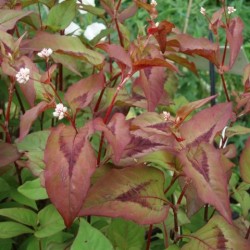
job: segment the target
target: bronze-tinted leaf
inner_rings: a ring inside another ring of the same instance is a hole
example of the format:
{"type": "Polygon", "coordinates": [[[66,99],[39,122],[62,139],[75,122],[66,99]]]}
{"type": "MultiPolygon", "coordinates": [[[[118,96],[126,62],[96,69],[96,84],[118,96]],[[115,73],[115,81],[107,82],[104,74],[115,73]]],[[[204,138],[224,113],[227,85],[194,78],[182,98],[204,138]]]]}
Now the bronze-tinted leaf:
{"type": "Polygon", "coordinates": [[[92,215],[115,217],[121,217],[125,219],[132,220],[139,224],[153,224],[162,222],[166,217],[168,213],[168,207],[165,201],[165,197],[163,192],[164,184],[164,175],[160,170],[150,167],[131,167],[133,166],[119,170],[115,169],[110,171],[104,176],[99,179],[90,189],[79,215],[81,216],[92,215]]]}
{"type": "Polygon", "coordinates": [[[241,178],[246,182],[250,184],[250,138],[248,138],[248,140],[246,142],[245,147],[242,152],[240,158],[240,170],[241,178]]]}
{"type": "Polygon", "coordinates": [[[1,167],[5,166],[19,159],[21,155],[18,151],[16,147],[14,145],[0,141],[0,167],[1,167]]]}
{"type": "Polygon", "coordinates": [[[77,216],[80,210],[90,185],[90,178],[94,172],[96,167],[96,160],[94,152],[88,140],[88,136],[90,132],[89,124],[82,128],[77,133],[73,127],[61,124],[54,128],[49,136],[45,150],[45,156],[44,158],[46,166],[45,173],[45,186],[50,199],[64,219],[65,225],[69,227],[77,216]]]}
{"type": "Polygon", "coordinates": [[[231,225],[220,216],[216,214],[207,224],[196,232],[187,237],[191,239],[191,241],[183,246],[180,250],[188,250],[192,249],[193,250],[197,249],[202,250],[227,250],[231,249],[233,250],[237,249],[242,250],[246,250],[250,249],[250,243],[239,234],[238,230],[235,226],[231,225]]]}

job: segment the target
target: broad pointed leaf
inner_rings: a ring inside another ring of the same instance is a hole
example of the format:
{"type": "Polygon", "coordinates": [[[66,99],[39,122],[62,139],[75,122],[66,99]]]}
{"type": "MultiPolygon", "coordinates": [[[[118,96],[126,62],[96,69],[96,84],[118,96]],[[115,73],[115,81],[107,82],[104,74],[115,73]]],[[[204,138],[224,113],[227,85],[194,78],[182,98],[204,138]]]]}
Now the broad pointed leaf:
{"type": "Polygon", "coordinates": [[[19,159],[21,155],[18,151],[16,147],[13,145],[9,143],[7,143],[0,141],[0,167],[2,167],[14,162],[15,161],[19,159]]]}
{"type": "Polygon", "coordinates": [[[181,250],[199,249],[200,250],[216,250],[235,249],[246,250],[250,249],[250,243],[241,236],[240,235],[237,228],[232,225],[228,224],[221,216],[215,215],[206,225],[195,233],[187,237],[191,239],[191,241],[182,247],[181,250]]]}
{"type": "Polygon", "coordinates": [[[20,141],[28,134],[31,127],[33,123],[41,113],[45,111],[49,106],[49,103],[48,103],[44,101],[42,102],[41,102],[32,108],[26,111],[24,115],[21,116],[20,127],[20,132],[19,139],[20,141]]]}
{"type": "Polygon", "coordinates": [[[176,114],[182,121],[193,111],[199,108],[215,98],[217,96],[210,96],[210,97],[200,100],[189,103],[187,105],[183,106],[179,109],[177,110],[176,114]]]}
{"type": "Polygon", "coordinates": [[[240,170],[241,178],[246,182],[250,184],[250,156],[249,158],[250,152],[250,138],[248,138],[248,140],[246,142],[245,147],[242,152],[240,158],[240,170]]]}
{"type": "Polygon", "coordinates": [[[229,120],[232,116],[232,103],[222,103],[209,108],[203,110],[195,115],[188,121],[183,124],[180,128],[181,137],[185,139],[186,146],[192,143],[198,145],[200,141],[207,142],[213,142],[214,136],[226,126],[229,120]]]}
{"type": "Polygon", "coordinates": [[[64,219],[66,226],[70,226],[78,214],[87,193],[90,183],[90,178],[96,167],[96,159],[92,148],[88,140],[89,130],[89,126],[87,125],[79,130],[77,134],[73,127],[62,124],[53,129],[48,139],[45,151],[45,156],[44,158],[46,166],[45,173],[45,186],[50,199],[64,219]]]}
{"type": "Polygon", "coordinates": [[[12,238],[17,236],[20,235],[29,233],[30,234],[34,232],[33,230],[28,227],[18,223],[9,221],[5,221],[7,222],[0,222],[0,238],[4,238],[2,239],[8,238],[12,238]]]}
{"type": "Polygon", "coordinates": [[[183,165],[183,170],[187,177],[191,179],[196,188],[199,198],[205,203],[213,205],[223,216],[228,222],[232,222],[231,216],[231,212],[229,204],[229,197],[227,185],[227,175],[226,170],[231,166],[223,165],[228,163],[224,161],[220,151],[209,144],[201,143],[197,146],[195,146],[186,150],[182,150],[179,155],[179,159],[183,165]]]}
{"type": "Polygon", "coordinates": [[[160,101],[162,94],[163,96],[164,90],[164,85],[166,78],[166,76],[165,69],[161,67],[153,67],[147,70],[141,70],[140,72],[140,76],[136,79],[135,84],[139,84],[142,88],[147,100],[148,104],[148,110],[149,112],[153,112],[160,101]]]}
{"type": "Polygon", "coordinates": [[[72,109],[72,110],[76,111],[78,109],[82,109],[86,107],[92,100],[95,94],[99,91],[104,87],[105,79],[103,72],[100,72],[100,73],[92,75],[87,78],[83,79],[76,83],[70,86],[65,95],[65,99],[69,104],[72,109]]]}
{"type": "Polygon", "coordinates": [[[233,66],[236,60],[241,48],[243,41],[243,35],[242,33],[244,24],[243,24],[242,20],[238,17],[230,20],[229,26],[226,30],[227,41],[228,41],[230,48],[230,55],[229,70],[233,66]]]}
{"type": "Polygon", "coordinates": [[[79,228],[78,233],[70,249],[73,250],[91,250],[89,249],[98,250],[112,250],[114,249],[111,243],[110,242],[100,231],[93,227],[87,222],[83,219],[81,217],[80,221],[80,225],[79,228]]]}
{"type": "Polygon", "coordinates": [[[32,39],[24,42],[22,43],[22,47],[23,49],[27,49],[29,51],[33,50],[34,51],[39,51],[43,49],[44,48],[50,48],[56,53],[67,55],[89,62],[91,64],[96,65],[100,65],[103,63],[104,57],[100,54],[92,50],[86,48],[85,46],[78,37],[63,36],[56,34],[52,34],[45,32],[38,32],[36,36],[32,39]]]}
{"type": "Polygon", "coordinates": [[[163,174],[160,170],[150,167],[131,167],[133,166],[118,170],[115,169],[110,171],[104,176],[99,179],[90,189],[79,215],[81,216],[90,215],[94,215],[114,217],[121,217],[125,219],[132,220],[139,224],[153,224],[162,222],[166,217],[168,213],[168,207],[165,200],[165,196],[163,192],[164,184],[164,178],[163,174]]]}

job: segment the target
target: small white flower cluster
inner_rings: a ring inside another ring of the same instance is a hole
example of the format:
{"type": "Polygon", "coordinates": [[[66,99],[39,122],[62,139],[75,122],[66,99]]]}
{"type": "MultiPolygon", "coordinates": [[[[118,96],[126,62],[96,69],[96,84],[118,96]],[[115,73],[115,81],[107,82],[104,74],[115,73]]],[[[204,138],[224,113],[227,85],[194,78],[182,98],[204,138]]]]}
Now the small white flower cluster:
{"type": "Polygon", "coordinates": [[[60,104],[57,104],[54,113],[53,111],[53,116],[56,117],[58,117],[59,120],[63,119],[65,115],[65,114],[67,111],[67,107],[65,107],[62,103],[58,103],[60,104]]]}
{"type": "Polygon", "coordinates": [[[235,12],[236,10],[234,7],[230,6],[228,6],[227,11],[228,9],[228,13],[229,15],[235,12]]]}
{"type": "Polygon", "coordinates": [[[200,9],[200,13],[205,16],[206,14],[206,9],[202,7],[200,9]]]}
{"type": "Polygon", "coordinates": [[[40,57],[46,59],[48,59],[53,52],[54,51],[50,48],[44,48],[43,50],[36,54],[40,57]]]}
{"type": "Polygon", "coordinates": [[[16,75],[16,79],[18,83],[23,84],[27,83],[29,81],[30,77],[30,69],[28,68],[20,68],[19,72],[16,75]]]}
{"type": "Polygon", "coordinates": [[[151,0],[151,5],[155,7],[156,5],[157,7],[157,2],[155,0],[151,0]]]}
{"type": "Polygon", "coordinates": [[[171,117],[170,113],[166,111],[163,111],[162,116],[163,114],[163,118],[165,121],[169,121],[171,117]]]}

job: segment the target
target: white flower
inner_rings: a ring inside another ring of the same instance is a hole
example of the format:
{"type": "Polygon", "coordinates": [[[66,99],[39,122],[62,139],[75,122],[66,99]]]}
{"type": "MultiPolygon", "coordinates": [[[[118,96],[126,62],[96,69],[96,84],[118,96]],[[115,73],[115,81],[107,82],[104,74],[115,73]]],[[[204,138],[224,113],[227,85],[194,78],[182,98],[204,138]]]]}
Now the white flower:
{"type": "Polygon", "coordinates": [[[69,26],[66,28],[64,34],[65,32],[65,35],[80,36],[83,31],[82,30],[79,25],[74,22],[71,22],[69,26]]]}
{"type": "Polygon", "coordinates": [[[228,6],[227,10],[228,8],[228,13],[230,16],[230,14],[235,12],[236,10],[234,7],[230,6],[228,6]]]}
{"type": "Polygon", "coordinates": [[[84,36],[89,40],[91,40],[97,36],[101,31],[106,29],[106,26],[102,23],[94,22],[96,23],[93,23],[87,26],[85,32],[84,31],[84,36]]]}
{"type": "Polygon", "coordinates": [[[206,14],[206,9],[202,7],[200,9],[200,13],[205,16],[206,14]]]}
{"type": "Polygon", "coordinates": [[[17,82],[21,83],[19,84],[24,84],[28,82],[30,77],[30,69],[26,68],[20,68],[19,72],[16,74],[16,78],[17,82]]]}
{"type": "Polygon", "coordinates": [[[169,121],[169,120],[171,117],[170,113],[166,111],[162,111],[164,112],[162,114],[165,121],[169,121]]]}
{"type": "Polygon", "coordinates": [[[57,104],[54,113],[53,111],[53,115],[54,117],[58,117],[59,120],[63,119],[65,115],[65,114],[67,111],[67,107],[64,107],[62,103],[58,103],[60,104],[57,104]]]}
{"type": "Polygon", "coordinates": [[[54,51],[50,48],[46,49],[45,47],[43,50],[36,54],[40,57],[43,58],[45,58],[46,59],[50,57],[50,56],[53,52],[54,51]]]}
{"type": "Polygon", "coordinates": [[[157,2],[155,0],[151,0],[151,5],[155,7],[156,5],[157,7],[157,2]]]}
{"type": "MultiPolygon", "coordinates": [[[[81,4],[81,3],[85,5],[90,5],[94,7],[95,7],[95,0],[76,0],[77,4],[81,4]]],[[[82,14],[86,14],[87,12],[88,11],[80,10],[78,11],[82,14]]],[[[64,0],[59,0],[59,3],[66,1],[64,0]]]]}

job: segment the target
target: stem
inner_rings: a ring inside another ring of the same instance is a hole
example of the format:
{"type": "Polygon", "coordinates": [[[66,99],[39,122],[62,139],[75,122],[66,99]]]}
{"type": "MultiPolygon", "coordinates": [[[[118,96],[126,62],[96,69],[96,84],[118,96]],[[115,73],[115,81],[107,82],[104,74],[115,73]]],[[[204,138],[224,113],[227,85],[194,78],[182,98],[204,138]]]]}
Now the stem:
{"type": "Polygon", "coordinates": [[[174,229],[175,235],[174,233],[174,238],[176,238],[176,236],[178,233],[178,218],[177,211],[176,207],[173,207],[172,210],[173,210],[174,218],[174,229]]]}
{"type": "Polygon", "coordinates": [[[60,97],[57,92],[57,91],[51,82],[49,84],[52,89],[54,92],[56,96],[60,102],[61,103],[63,103],[60,97]]]}
{"type": "Polygon", "coordinates": [[[164,221],[163,220],[163,224],[164,236],[164,241],[165,245],[164,243],[166,250],[169,246],[168,237],[168,234],[166,226],[164,221]]]}
{"type": "Polygon", "coordinates": [[[184,29],[183,28],[183,33],[186,33],[188,26],[189,18],[191,10],[192,4],[193,1],[191,0],[189,0],[187,11],[185,22],[184,29]]]}
{"type": "Polygon", "coordinates": [[[59,80],[58,78],[59,82],[59,90],[62,91],[63,91],[63,66],[60,62],[59,65],[59,80]]]}
{"type": "Polygon", "coordinates": [[[117,30],[120,43],[121,46],[124,47],[123,39],[122,36],[119,26],[116,15],[115,18],[116,19],[114,19],[116,27],[117,30]]]}
{"type": "Polygon", "coordinates": [[[230,102],[230,100],[227,88],[226,83],[224,77],[224,75],[222,74],[220,75],[222,80],[223,86],[224,91],[226,96],[227,101],[230,102]]]}
{"type": "Polygon", "coordinates": [[[165,194],[168,192],[175,182],[175,181],[181,176],[175,173],[174,174],[172,177],[171,181],[169,185],[165,190],[164,193],[165,194]]]}
{"type": "Polygon", "coordinates": [[[105,91],[106,87],[104,87],[101,92],[99,96],[96,104],[94,110],[94,112],[97,112],[99,108],[103,95],[105,91]]]}
{"type": "Polygon", "coordinates": [[[249,240],[248,239],[250,235],[250,227],[249,225],[245,238],[245,239],[249,240]]]}
{"type": "Polygon", "coordinates": [[[226,40],[225,42],[223,54],[222,60],[222,64],[221,62],[222,66],[223,66],[225,62],[226,53],[228,41],[226,40]]]}
{"type": "Polygon", "coordinates": [[[14,162],[14,164],[15,166],[18,179],[19,185],[22,185],[21,171],[18,166],[16,162],[14,162]]]}
{"type": "Polygon", "coordinates": [[[188,180],[185,184],[184,188],[183,188],[181,193],[178,199],[177,204],[177,205],[181,205],[180,204],[185,194],[185,192],[186,192],[188,187],[190,183],[190,180],[188,180]]]}
{"type": "Polygon", "coordinates": [[[150,224],[147,238],[147,243],[146,250],[149,250],[150,248],[151,238],[153,226],[154,225],[150,224]]]}
{"type": "Polygon", "coordinates": [[[97,161],[97,167],[99,167],[101,159],[101,153],[104,140],[104,131],[103,133],[102,131],[101,136],[99,147],[97,161]]]}
{"type": "Polygon", "coordinates": [[[208,207],[209,209],[208,204],[205,204],[204,213],[204,221],[207,222],[208,222],[208,207]]]}

